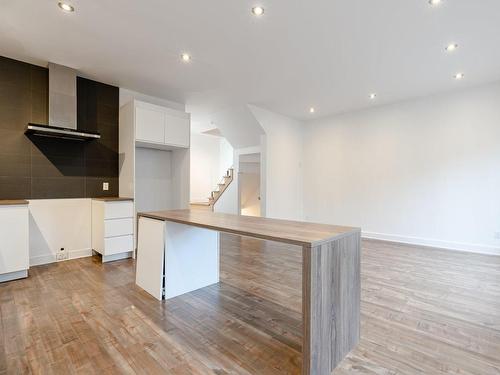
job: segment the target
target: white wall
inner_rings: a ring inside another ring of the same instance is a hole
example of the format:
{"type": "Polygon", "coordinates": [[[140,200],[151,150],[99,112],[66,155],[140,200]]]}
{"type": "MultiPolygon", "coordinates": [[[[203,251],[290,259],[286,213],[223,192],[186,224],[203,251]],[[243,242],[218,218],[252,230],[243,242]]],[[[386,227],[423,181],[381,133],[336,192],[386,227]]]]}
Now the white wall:
{"type": "Polygon", "coordinates": [[[297,220],[302,220],[302,168],[303,146],[303,123],[255,106],[248,106],[266,133],[262,140],[262,159],[263,169],[261,177],[261,199],[263,199],[263,216],[274,218],[297,220]]]}
{"type": "Polygon", "coordinates": [[[172,193],[172,174],[171,170],[172,158],[172,152],[160,150],[137,147],[135,151],[135,203],[137,212],[146,211],[152,211],[165,210],[172,207],[173,202],[171,202],[172,193]]]}
{"type": "Polygon", "coordinates": [[[75,258],[91,255],[91,199],[49,199],[45,200],[30,200],[29,208],[30,214],[29,224],[30,240],[30,266],[54,262],[56,259],[56,253],[63,247],[67,250],[70,258],[75,258]]]}
{"type": "Polygon", "coordinates": [[[233,167],[233,149],[229,143],[225,138],[195,133],[191,133],[191,174],[190,197],[190,202],[204,202],[208,201],[211,191],[215,189],[229,168],[233,167]]]}
{"type": "Polygon", "coordinates": [[[219,138],[220,142],[219,147],[219,175],[222,176],[227,173],[228,169],[233,167],[234,163],[234,150],[230,143],[223,137],[219,138]]]}
{"type": "Polygon", "coordinates": [[[226,189],[220,198],[219,198],[214,206],[214,212],[227,213],[237,215],[239,214],[238,201],[238,190],[237,181],[233,180],[229,186],[226,189]]]}
{"type": "MultiPolygon", "coordinates": [[[[261,154],[261,148],[259,146],[237,149],[233,149],[233,180],[229,186],[217,201],[214,207],[214,211],[217,212],[228,213],[237,215],[240,213],[239,190],[239,177],[240,157],[252,154],[261,154]]],[[[262,191],[262,178],[261,181],[261,193],[262,191]]]]}
{"type": "Polygon", "coordinates": [[[178,110],[185,111],[185,105],[181,103],[176,102],[151,96],[145,94],[130,90],[122,88],[120,88],[119,93],[119,103],[120,107],[134,99],[157,105],[166,107],[178,110]]]}
{"type": "Polygon", "coordinates": [[[223,136],[229,141],[233,148],[237,149],[258,146],[260,145],[260,138],[264,133],[264,131],[247,105],[241,105],[239,106],[231,107],[212,115],[211,120],[220,131],[223,136]]]}
{"type": "Polygon", "coordinates": [[[215,189],[223,175],[220,171],[220,138],[212,136],[199,134],[191,134],[191,169],[190,202],[205,202],[207,201],[211,191],[215,189]]]}
{"type": "Polygon", "coordinates": [[[500,254],[500,240],[494,238],[494,233],[500,230],[500,83],[467,90],[429,97],[333,117],[310,123],[305,127],[304,150],[304,212],[306,220],[361,227],[365,236],[433,246],[500,254]]]}

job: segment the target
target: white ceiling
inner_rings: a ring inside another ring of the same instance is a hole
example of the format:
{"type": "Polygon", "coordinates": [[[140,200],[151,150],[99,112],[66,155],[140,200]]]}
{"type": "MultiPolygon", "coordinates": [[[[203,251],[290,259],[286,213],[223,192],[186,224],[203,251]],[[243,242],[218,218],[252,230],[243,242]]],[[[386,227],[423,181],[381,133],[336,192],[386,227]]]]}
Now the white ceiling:
{"type": "Polygon", "coordinates": [[[55,0],[1,0],[0,5],[0,54],[43,65],[50,61],[75,68],[88,77],[167,99],[185,102],[195,121],[208,123],[213,113],[232,106],[250,103],[299,119],[317,118],[332,114],[500,79],[500,0],[444,0],[439,7],[431,7],[426,0],[166,0],[72,0],[77,10],[71,15],[60,11],[55,0]],[[249,9],[258,3],[266,8],[262,18],[252,17],[249,9]],[[444,48],[450,42],[457,42],[461,47],[453,53],[445,53],[444,48]],[[194,58],[188,65],[180,61],[180,52],[189,52],[194,58]],[[460,70],[465,73],[465,80],[456,81],[451,77],[460,70]],[[374,102],[367,99],[370,92],[377,92],[378,96],[374,102]],[[308,112],[310,106],[317,108],[313,115],[308,112]]]}

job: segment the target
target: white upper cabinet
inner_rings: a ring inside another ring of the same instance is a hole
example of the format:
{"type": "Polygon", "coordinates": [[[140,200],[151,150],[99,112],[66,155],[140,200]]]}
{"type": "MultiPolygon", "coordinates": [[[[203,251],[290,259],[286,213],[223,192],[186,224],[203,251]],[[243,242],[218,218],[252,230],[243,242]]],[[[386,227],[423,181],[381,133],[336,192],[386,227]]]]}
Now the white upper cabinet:
{"type": "Polygon", "coordinates": [[[167,113],[165,119],[165,143],[182,147],[189,147],[190,133],[190,124],[189,117],[186,117],[186,114],[182,113],[177,114],[167,113]]]}
{"type": "Polygon", "coordinates": [[[179,111],[147,103],[135,101],[135,128],[136,142],[139,146],[163,149],[180,148],[189,148],[190,140],[190,118],[189,114],[179,111]]]}
{"type": "Polygon", "coordinates": [[[158,111],[154,109],[147,108],[143,108],[138,106],[136,109],[136,139],[141,141],[157,143],[164,143],[165,135],[165,115],[162,111],[158,111]]]}

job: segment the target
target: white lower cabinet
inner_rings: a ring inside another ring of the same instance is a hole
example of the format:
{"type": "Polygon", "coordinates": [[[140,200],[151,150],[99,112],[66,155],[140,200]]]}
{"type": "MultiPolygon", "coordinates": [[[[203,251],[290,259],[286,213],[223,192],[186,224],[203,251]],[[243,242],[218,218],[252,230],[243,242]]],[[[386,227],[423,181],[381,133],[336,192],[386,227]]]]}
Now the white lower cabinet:
{"type": "Polygon", "coordinates": [[[134,245],[134,208],[132,200],[126,200],[108,199],[103,198],[92,200],[92,246],[93,250],[101,254],[103,263],[104,262],[127,258],[132,256],[134,245]]]}
{"type": "Polygon", "coordinates": [[[29,215],[28,202],[12,203],[0,203],[0,282],[2,282],[28,277],[29,261],[29,215]]]}

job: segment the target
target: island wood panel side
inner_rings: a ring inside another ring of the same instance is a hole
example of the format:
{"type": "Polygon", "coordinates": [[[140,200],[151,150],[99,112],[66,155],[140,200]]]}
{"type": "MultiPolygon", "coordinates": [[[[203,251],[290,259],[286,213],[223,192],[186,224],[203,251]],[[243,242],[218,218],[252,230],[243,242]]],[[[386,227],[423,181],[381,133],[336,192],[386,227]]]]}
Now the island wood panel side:
{"type": "Polygon", "coordinates": [[[302,375],[329,375],[338,364],[359,342],[360,332],[360,257],[361,253],[360,244],[360,233],[357,232],[321,245],[311,247],[303,246],[303,364],[302,375]]]}

